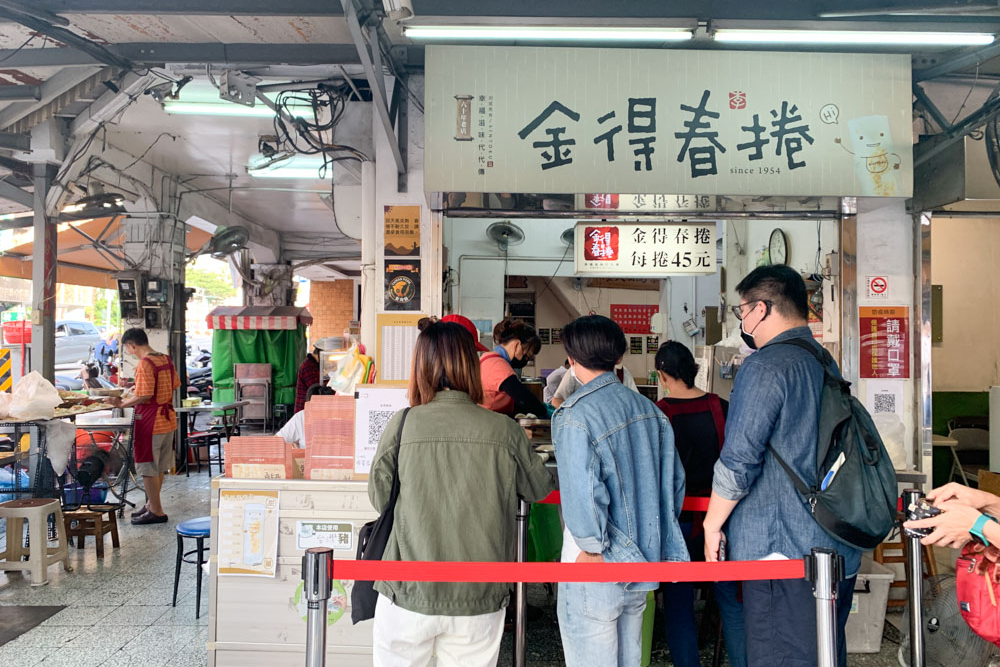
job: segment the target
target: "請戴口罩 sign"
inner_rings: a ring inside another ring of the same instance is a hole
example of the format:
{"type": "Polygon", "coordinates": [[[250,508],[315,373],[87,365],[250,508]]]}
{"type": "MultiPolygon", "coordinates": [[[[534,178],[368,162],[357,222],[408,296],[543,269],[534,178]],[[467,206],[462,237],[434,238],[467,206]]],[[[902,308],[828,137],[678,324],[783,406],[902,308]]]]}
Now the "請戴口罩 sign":
{"type": "Polygon", "coordinates": [[[426,111],[425,190],[436,191],[579,193],[635,193],[682,192],[692,195],[805,195],[909,197],[912,193],[911,69],[909,55],[506,47],[428,46],[426,53],[426,111]]]}

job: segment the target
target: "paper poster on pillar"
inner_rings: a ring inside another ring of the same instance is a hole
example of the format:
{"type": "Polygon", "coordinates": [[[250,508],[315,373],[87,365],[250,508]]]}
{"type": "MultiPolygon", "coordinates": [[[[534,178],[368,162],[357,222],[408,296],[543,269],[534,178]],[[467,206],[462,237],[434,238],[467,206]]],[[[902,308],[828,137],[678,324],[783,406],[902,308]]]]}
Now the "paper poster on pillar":
{"type": "Polygon", "coordinates": [[[859,318],[861,339],[860,362],[860,378],[865,379],[910,379],[910,357],[909,308],[902,306],[886,306],[884,307],[859,307],[859,318]]]}
{"type": "Polygon", "coordinates": [[[419,311],[421,303],[420,292],[420,269],[421,263],[419,259],[402,260],[396,259],[385,259],[385,286],[384,309],[388,311],[419,311]]]}
{"type": "Polygon", "coordinates": [[[384,206],[384,253],[386,257],[393,256],[416,257],[420,255],[420,238],[421,210],[420,206],[384,206]]]}

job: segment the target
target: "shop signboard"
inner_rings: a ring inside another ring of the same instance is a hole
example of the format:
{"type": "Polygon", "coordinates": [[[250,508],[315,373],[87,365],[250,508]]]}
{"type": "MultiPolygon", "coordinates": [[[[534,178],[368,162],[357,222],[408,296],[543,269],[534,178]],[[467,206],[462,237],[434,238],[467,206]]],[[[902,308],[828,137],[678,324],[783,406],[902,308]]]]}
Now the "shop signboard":
{"type": "Polygon", "coordinates": [[[908,379],[910,375],[910,361],[909,308],[901,306],[887,306],[883,307],[860,307],[859,314],[861,339],[860,368],[860,377],[864,379],[908,379]]]}
{"type": "Polygon", "coordinates": [[[597,194],[591,193],[584,195],[584,208],[591,210],[611,210],[625,212],[672,212],[710,210],[716,210],[716,197],[711,195],[680,195],[658,194],[597,194]]]}
{"type": "Polygon", "coordinates": [[[426,118],[425,189],[433,191],[583,193],[687,193],[695,209],[703,195],[804,195],[909,197],[912,193],[911,67],[908,55],[477,46],[428,46],[426,53],[426,118]]]}
{"type": "Polygon", "coordinates": [[[602,275],[662,277],[672,275],[706,275],[716,272],[716,254],[715,223],[612,222],[603,221],[579,222],[575,229],[575,275],[602,275]]]}

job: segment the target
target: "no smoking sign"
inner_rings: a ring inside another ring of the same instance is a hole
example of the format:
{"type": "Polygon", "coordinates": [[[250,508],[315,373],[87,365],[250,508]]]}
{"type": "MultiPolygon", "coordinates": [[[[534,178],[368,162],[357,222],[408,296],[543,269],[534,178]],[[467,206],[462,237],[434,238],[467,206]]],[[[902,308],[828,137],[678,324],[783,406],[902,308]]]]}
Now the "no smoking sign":
{"type": "Polygon", "coordinates": [[[889,279],[885,276],[866,276],[867,298],[871,300],[887,300],[889,297],[889,279]]]}

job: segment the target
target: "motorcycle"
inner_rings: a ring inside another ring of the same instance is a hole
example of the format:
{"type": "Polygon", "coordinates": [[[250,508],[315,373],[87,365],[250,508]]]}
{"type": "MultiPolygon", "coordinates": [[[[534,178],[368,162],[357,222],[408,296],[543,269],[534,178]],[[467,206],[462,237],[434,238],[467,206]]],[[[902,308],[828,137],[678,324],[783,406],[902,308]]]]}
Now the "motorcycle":
{"type": "Polygon", "coordinates": [[[202,368],[192,367],[188,367],[188,389],[187,393],[189,397],[198,397],[203,399],[211,399],[213,390],[212,370],[210,365],[202,368]]]}

